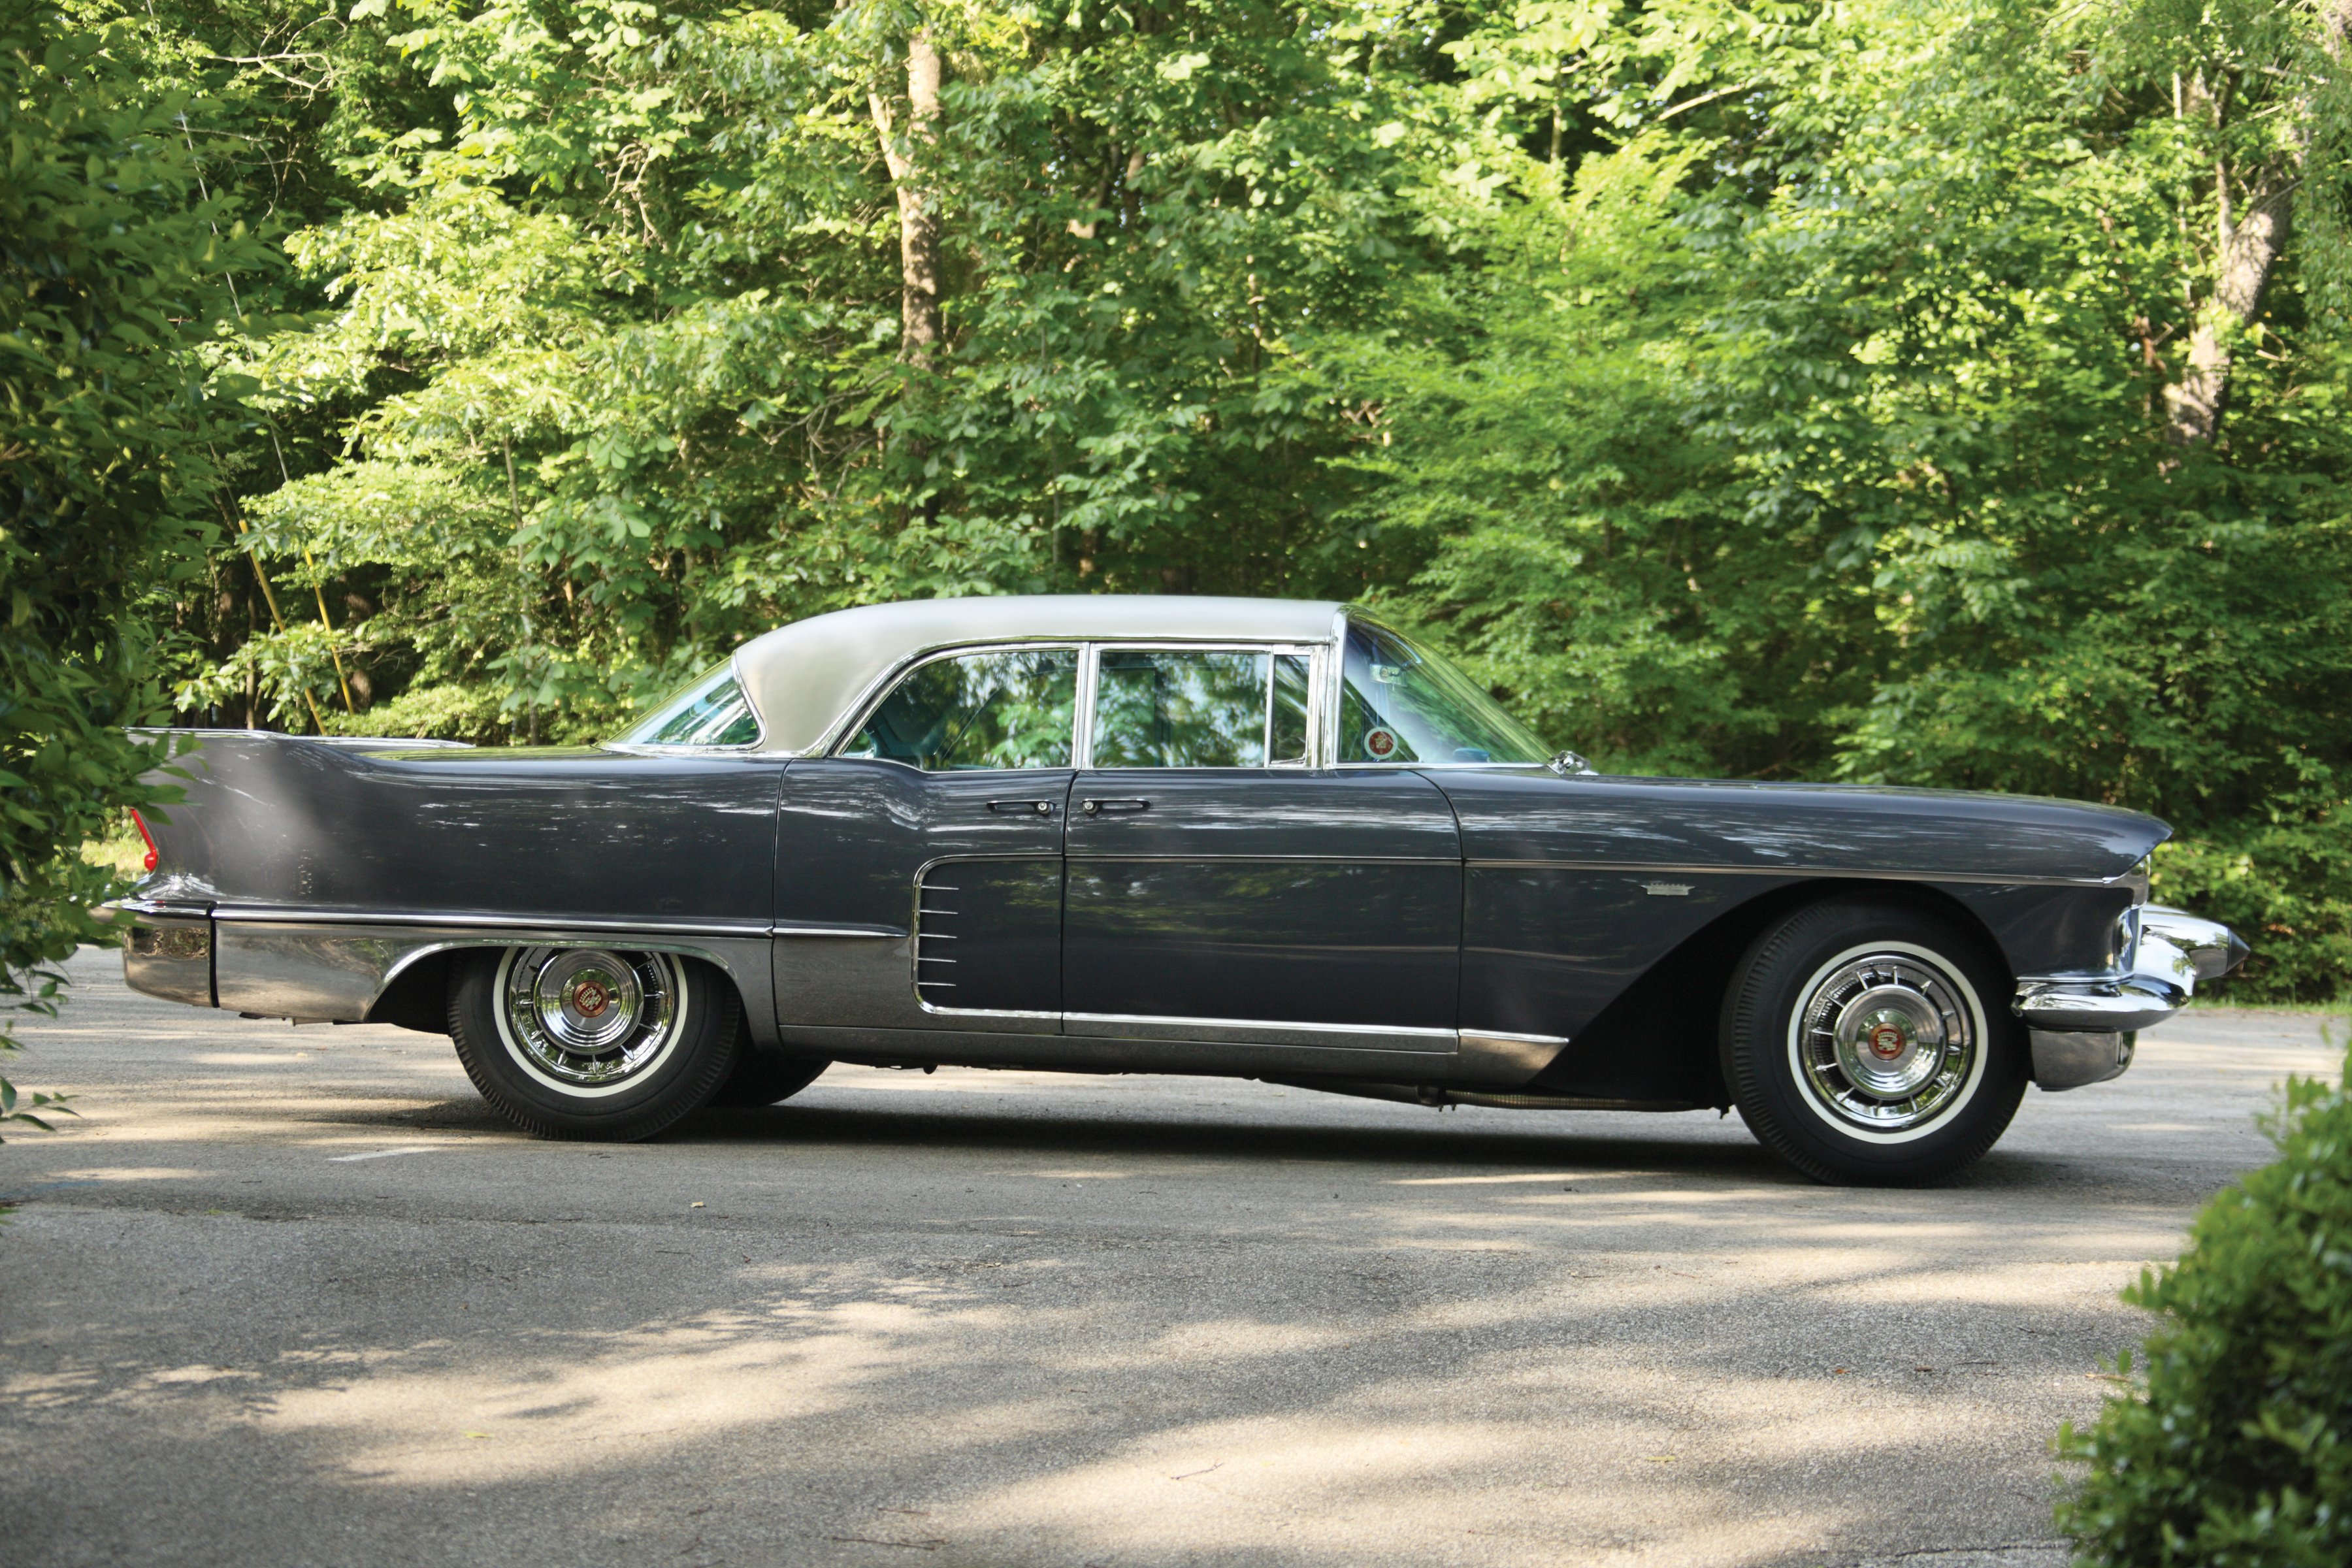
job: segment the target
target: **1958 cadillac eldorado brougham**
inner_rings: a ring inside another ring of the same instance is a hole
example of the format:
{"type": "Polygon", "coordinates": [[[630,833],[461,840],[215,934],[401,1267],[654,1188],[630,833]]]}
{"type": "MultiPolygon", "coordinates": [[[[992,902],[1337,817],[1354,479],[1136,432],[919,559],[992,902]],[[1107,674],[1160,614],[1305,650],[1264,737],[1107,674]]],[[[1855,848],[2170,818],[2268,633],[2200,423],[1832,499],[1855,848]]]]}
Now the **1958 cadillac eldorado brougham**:
{"type": "Polygon", "coordinates": [[[152,874],[122,905],[129,984],[152,995],[268,1018],[385,1023],[449,1035],[479,1092],[516,1125],[542,1135],[641,1139],[711,1103],[769,1104],[804,1087],[831,1063],[1232,1075],[1421,1104],[1669,1110],[1737,1107],[1753,1133],[1792,1167],[1825,1181],[1921,1182],[1976,1160],[2006,1129],[2029,1082],[2063,1090],[2121,1074],[2136,1038],[2247,951],[2225,927],[2147,902],[2148,856],[2169,829],[2135,812],[2043,799],[1917,790],[1606,776],[1543,743],[1441,657],[1342,604],[1181,597],[1066,596],[908,602],[828,614],[761,636],[608,745],[488,750],[415,741],[320,741],[240,731],[167,732],[184,799],[150,817],[152,874]]]}

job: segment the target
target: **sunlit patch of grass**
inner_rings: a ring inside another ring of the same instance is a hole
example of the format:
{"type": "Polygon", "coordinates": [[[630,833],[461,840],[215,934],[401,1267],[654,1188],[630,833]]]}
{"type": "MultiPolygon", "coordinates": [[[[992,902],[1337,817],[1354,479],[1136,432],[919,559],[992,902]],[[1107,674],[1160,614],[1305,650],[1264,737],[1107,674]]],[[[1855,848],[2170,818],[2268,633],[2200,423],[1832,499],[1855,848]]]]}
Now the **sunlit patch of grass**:
{"type": "Polygon", "coordinates": [[[126,811],[105,837],[85,840],[79,850],[80,858],[88,864],[107,868],[124,879],[135,880],[146,875],[144,863],[146,846],[126,811]]]}

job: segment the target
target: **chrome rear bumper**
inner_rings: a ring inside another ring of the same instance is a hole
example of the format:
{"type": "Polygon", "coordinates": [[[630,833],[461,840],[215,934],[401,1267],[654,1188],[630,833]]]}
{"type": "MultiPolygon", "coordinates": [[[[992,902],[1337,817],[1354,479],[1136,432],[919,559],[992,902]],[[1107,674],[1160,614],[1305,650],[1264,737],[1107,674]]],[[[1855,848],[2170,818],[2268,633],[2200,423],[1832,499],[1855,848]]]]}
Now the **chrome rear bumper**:
{"type": "Polygon", "coordinates": [[[2120,963],[2113,972],[2021,977],[2012,1006],[2031,1028],[2034,1082],[2052,1092],[2118,1077],[2131,1063],[2136,1032],[2165,1021],[2188,1002],[2199,979],[2215,979],[2237,967],[2250,950],[2227,926],[2166,906],[2145,905],[2125,912],[2120,963]]]}

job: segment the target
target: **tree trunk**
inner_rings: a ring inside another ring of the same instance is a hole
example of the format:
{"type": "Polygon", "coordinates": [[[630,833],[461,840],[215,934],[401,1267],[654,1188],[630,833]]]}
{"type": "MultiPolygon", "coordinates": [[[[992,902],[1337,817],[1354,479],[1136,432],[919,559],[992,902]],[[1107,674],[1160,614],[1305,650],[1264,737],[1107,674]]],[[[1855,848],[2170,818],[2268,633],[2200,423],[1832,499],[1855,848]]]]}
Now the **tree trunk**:
{"type": "Polygon", "coordinates": [[[2224,175],[2219,182],[2219,231],[2213,290],[2190,335],[2186,372],[2179,382],[2166,387],[2164,395],[2169,438],[2183,445],[2210,444],[2218,432],[2226,402],[2232,357],[2227,339],[2254,324],[2269,278],[2286,243],[2291,226],[2294,186],[2290,184],[2264,198],[2240,218],[2232,216],[2224,175]]]}
{"type": "MultiPolygon", "coordinates": [[[[2179,382],[2163,388],[2168,437],[2182,446],[2210,445],[2218,434],[2226,406],[2232,357],[2231,340],[2255,325],[2268,281],[2291,234],[2294,195],[2304,172],[2305,153],[2311,138],[2313,107],[2307,95],[2294,108],[2298,128],[2288,155],[2233,190],[2231,168],[2217,163],[2215,189],[2216,242],[2213,288],[2190,332],[2185,372],[2179,382]]],[[[2331,60],[2342,60],[2347,34],[2352,34],[2352,0],[2321,0],[2319,45],[2331,60]]],[[[2200,79],[2176,86],[2177,113],[2211,115],[2219,128],[2227,98],[2200,79]]]]}
{"type": "Polygon", "coordinates": [[[939,231],[935,200],[922,186],[921,153],[936,145],[941,70],[940,55],[927,28],[909,37],[907,67],[908,113],[904,138],[898,135],[893,104],[879,93],[869,93],[869,107],[886,162],[895,185],[901,223],[902,320],[901,359],[919,367],[930,368],[940,338],[939,231]]]}

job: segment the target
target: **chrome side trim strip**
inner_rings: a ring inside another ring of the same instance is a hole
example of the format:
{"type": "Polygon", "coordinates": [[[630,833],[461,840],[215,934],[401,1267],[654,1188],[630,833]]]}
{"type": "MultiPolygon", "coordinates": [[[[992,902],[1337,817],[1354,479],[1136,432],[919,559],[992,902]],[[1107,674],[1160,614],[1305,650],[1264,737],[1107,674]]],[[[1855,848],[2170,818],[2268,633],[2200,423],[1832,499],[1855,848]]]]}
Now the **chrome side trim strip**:
{"type": "Polygon", "coordinates": [[[205,918],[211,913],[212,906],[205,902],[174,902],[131,897],[110,900],[92,907],[92,914],[102,921],[111,921],[119,913],[155,915],[184,919],[205,918]]]}
{"type": "MultiPolygon", "coordinates": [[[[671,921],[616,920],[549,915],[430,911],[378,912],[322,910],[305,907],[215,906],[212,918],[224,922],[316,925],[347,925],[509,930],[520,931],[575,931],[632,934],[756,938],[768,937],[774,929],[763,922],[671,921]]],[[[878,929],[856,934],[882,934],[878,929]]]]}
{"type": "Polygon", "coordinates": [[[902,940],[908,934],[905,930],[885,926],[847,926],[833,927],[791,924],[768,927],[767,935],[778,938],[832,938],[881,940],[902,940]]]}
{"type": "Polygon", "coordinates": [[[1481,1040],[1549,1047],[1564,1047],[1570,1043],[1570,1037],[1496,1030],[1465,1028],[1459,1032],[1465,1041],[1474,1038],[1481,1040]]]}
{"type": "Polygon", "coordinates": [[[1720,875],[1864,879],[1893,879],[1915,882],[1984,884],[2000,886],[2116,886],[2130,877],[2129,870],[2107,879],[1980,873],[1976,872],[1801,866],[1778,866],[1586,861],[1571,859],[1470,859],[1465,862],[1467,869],[1516,869],[1638,875],[1720,875]]]}

